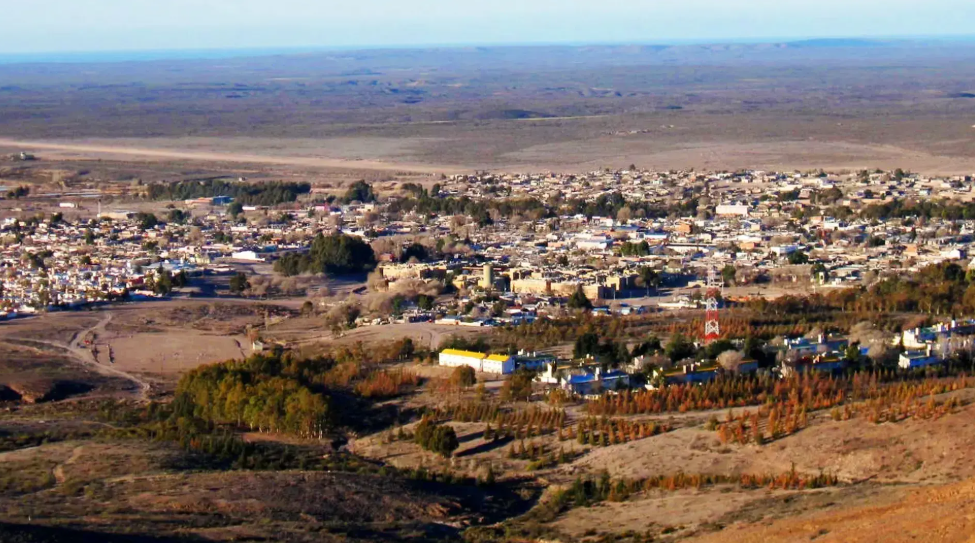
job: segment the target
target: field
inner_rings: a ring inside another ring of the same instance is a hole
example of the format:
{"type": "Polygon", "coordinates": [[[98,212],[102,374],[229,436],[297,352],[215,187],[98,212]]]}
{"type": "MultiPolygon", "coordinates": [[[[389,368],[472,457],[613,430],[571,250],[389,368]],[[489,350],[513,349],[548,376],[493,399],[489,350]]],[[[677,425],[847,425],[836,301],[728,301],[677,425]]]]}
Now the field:
{"type": "Polygon", "coordinates": [[[309,54],[289,57],[55,66],[0,65],[0,146],[12,151],[26,149],[54,159],[182,163],[187,170],[209,165],[294,175],[301,169],[328,176],[342,171],[382,177],[410,171],[425,175],[486,169],[583,171],[634,164],[659,168],[855,169],[901,167],[928,173],[971,173],[975,164],[970,149],[974,104],[970,82],[974,68],[968,43],[868,42],[664,47],[558,47],[356,52],[343,56],[309,54]],[[56,100],[68,91],[71,101],[56,100]]]}

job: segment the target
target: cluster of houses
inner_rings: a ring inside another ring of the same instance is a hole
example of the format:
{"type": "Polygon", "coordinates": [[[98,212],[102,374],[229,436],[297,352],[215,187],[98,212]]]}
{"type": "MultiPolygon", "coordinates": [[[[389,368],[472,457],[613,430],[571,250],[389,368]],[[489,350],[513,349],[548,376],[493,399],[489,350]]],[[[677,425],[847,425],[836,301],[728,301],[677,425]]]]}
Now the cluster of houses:
{"type": "MultiPolygon", "coordinates": [[[[474,174],[444,178],[435,196],[487,201],[532,198],[549,206],[546,211],[494,215],[490,225],[475,227],[474,217],[391,210],[389,205],[412,194],[387,183],[384,202],[335,203],[317,188],[301,200],[273,207],[244,206],[244,218],[229,216],[226,207],[233,199],[219,196],[178,203],[190,210],[187,222],[167,221],[146,228],[135,213],[121,209],[100,211],[93,221],[58,222],[7,218],[0,226],[0,264],[3,286],[0,309],[8,312],[87,303],[139,288],[153,267],[202,272],[230,261],[271,262],[284,251],[305,251],[316,233],[338,231],[374,242],[382,276],[393,290],[397,281],[440,279],[466,293],[490,293],[489,300],[503,300],[505,308],[493,307],[482,295],[435,308],[407,307],[401,318],[470,326],[530,322],[580,290],[596,307],[591,310],[598,315],[698,308],[701,302],[690,287],[668,300],[655,295],[654,286],[693,287],[711,265],[734,270],[728,285],[773,282],[802,289],[864,285],[890,270],[910,271],[935,262],[966,259],[975,237],[975,221],[931,217],[922,221],[868,217],[857,213],[871,205],[900,200],[949,198],[960,203],[972,201],[975,184],[970,176],[932,178],[903,172],[712,172],[627,169],[583,174],[474,174]],[[423,262],[401,262],[394,248],[420,238],[437,246],[423,262]],[[594,212],[579,212],[578,204],[593,205],[594,212]],[[45,253],[43,268],[30,258],[45,253]],[[626,300],[647,298],[630,306],[626,300]]],[[[80,201],[61,201],[65,213],[82,216],[87,206],[80,201]]],[[[364,316],[362,324],[378,320],[364,316]]]]}
{"type": "MultiPolygon", "coordinates": [[[[698,384],[712,381],[729,370],[712,361],[685,360],[665,367],[653,367],[647,373],[646,357],[636,357],[629,364],[617,369],[607,368],[591,358],[573,361],[560,359],[554,355],[522,352],[512,355],[445,349],[439,355],[439,364],[447,367],[468,366],[480,372],[499,375],[509,375],[521,369],[527,369],[536,372],[535,382],[585,397],[640,386],[652,389],[674,384],[698,384]]],[[[857,346],[852,351],[847,338],[819,337],[787,339],[780,345],[769,345],[765,347],[778,360],[774,368],[760,369],[757,360],[745,358],[732,371],[741,374],[763,372],[785,378],[804,373],[840,374],[854,363],[850,356],[862,357],[868,355],[868,346],[857,346]]],[[[930,327],[907,330],[894,338],[891,347],[903,347],[898,357],[898,367],[904,371],[944,364],[949,357],[964,349],[971,355],[975,350],[975,320],[962,322],[954,321],[936,324],[930,327]]]]}

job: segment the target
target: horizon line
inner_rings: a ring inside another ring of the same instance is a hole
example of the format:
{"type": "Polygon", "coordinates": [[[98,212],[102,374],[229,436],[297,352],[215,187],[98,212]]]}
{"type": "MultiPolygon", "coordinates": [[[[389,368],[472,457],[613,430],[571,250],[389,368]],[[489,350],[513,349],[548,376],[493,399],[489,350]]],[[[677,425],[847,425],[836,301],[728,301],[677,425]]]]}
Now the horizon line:
{"type": "Polygon", "coordinates": [[[608,47],[645,46],[737,45],[787,44],[815,41],[828,42],[856,41],[881,43],[890,42],[956,42],[975,41],[975,34],[955,34],[951,35],[828,36],[772,37],[709,39],[667,39],[652,41],[581,41],[491,42],[366,45],[294,45],[241,47],[114,49],[78,51],[64,51],[0,52],[0,65],[23,64],[49,64],[147,62],[165,60],[198,60],[244,58],[321,53],[337,51],[347,52],[364,51],[454,50],[476,48],[608,47]]]}

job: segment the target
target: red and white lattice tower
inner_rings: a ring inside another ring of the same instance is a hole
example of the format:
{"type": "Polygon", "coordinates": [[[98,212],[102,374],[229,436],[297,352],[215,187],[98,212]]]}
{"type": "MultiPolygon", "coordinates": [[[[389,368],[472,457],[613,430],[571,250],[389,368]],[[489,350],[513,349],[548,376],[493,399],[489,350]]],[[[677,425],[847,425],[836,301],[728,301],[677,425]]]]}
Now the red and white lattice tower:
{"type": "Polygon", "coordinates": [[[720,336],[719,309],[718,302],[722,292],[723,283],[716,270],[713,264],[709,266],[707,281],[706,302],[705,300],[706,309],[704,339],[704,343],[709,344],[718,339],[720,336]]]}

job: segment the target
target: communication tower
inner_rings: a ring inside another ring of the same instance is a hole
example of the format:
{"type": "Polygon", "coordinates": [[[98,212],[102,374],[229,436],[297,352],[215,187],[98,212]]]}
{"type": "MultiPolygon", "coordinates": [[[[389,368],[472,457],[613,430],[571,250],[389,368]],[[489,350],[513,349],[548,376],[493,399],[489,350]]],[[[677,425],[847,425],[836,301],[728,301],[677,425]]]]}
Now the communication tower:
{"type": "Polygon", "coordinates": [[[720,338],[719,307],[719,299],[722,293],[723,282],[717,272],[713,263],[709,265],[706,287],[706,314],[705,319],[704,342],[707,345],[720,338]]]}

